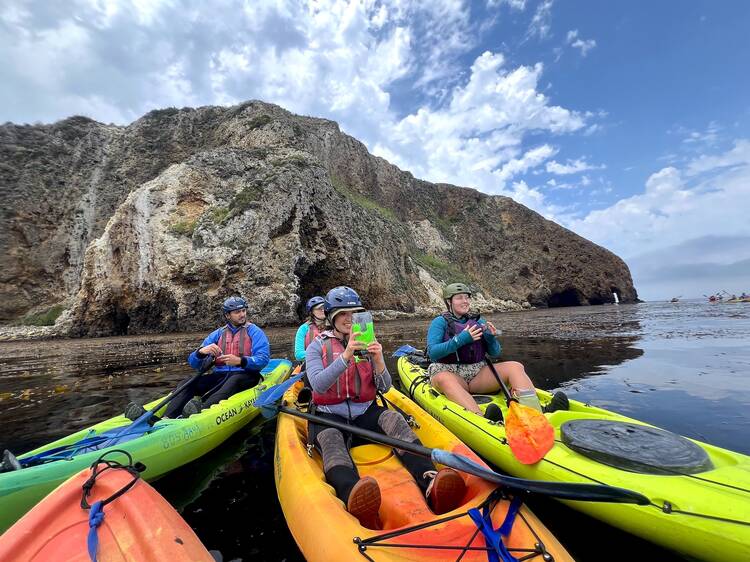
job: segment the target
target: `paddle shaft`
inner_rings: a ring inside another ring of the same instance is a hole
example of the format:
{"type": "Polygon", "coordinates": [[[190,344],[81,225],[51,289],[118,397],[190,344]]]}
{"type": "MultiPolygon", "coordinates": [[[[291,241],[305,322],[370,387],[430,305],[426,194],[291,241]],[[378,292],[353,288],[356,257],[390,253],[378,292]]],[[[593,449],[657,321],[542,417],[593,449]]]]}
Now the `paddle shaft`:
{"type": "Polygon", "coordinates": [[[384,434],[364,429],[348,424],[325,418],[283,406],[278,409],[283,413],[302,418],[314,423],[327,426],[354,434],[361,437],[419,455],[427,457],[431,457],[432,449],[413,442],[408,442],[390,437],[384,434]]]}
{"type": "Polygon", "coordinates": [[[511,394],[507,386],[497,372],[493,363],[489,356],[485,354],[485,361],[489,368],[492,373],[499,384],[506,398],[506,402],[509,406],[512,401],[517,401],[511,394]]]}
{"type": "Polygon", "coordinates": [[[595,501],[648,504],[648,498],[630,490],[605,485],[578,483],[564,483],[529,480],[497,474],[491,470],[468,458],[445,450],[429,448],[417,443],[396,439],[386,435],[300,411],[295,409],[282,406],[277,409],[284,413],[359,436],[375,442],[385,444],[401,450],[428,457],[439,463],[468,473],[514,490],[541,494],[559,498],[581,501],[595,501]]]}
{"type": "Polygon", "coordinates": [[[203,365],[202,366],[198,373],[194,376],[167,395],[165,398],[149,411],[154,414],[173,399],[179,393],[191,385],[201,376],[213,366],[216,360],[212,360],[203,365]]]}

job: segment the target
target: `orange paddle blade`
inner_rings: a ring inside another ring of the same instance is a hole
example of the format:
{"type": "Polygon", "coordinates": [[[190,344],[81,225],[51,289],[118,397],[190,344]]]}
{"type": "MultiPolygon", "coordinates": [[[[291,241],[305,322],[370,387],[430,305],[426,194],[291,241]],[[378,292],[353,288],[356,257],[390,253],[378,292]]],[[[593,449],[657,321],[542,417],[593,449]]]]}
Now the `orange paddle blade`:
{"type": "Polygon", "coordinates": [[[532,408],[524,406],[512,401],[505,419],[506,437],[512,453],[518,461],[524,464],[534,464],[542,459],[554,444],[554,430],[544,414],[532,408]]]}

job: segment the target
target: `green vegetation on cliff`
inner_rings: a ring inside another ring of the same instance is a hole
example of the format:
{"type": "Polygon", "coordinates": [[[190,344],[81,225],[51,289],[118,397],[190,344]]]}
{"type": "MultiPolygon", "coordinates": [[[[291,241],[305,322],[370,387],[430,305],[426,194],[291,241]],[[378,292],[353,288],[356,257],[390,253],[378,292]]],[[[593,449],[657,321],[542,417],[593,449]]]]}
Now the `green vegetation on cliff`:
{"type": "Polygon", "coordinates": [[[373,211],[377,213],[387,220],[396,222],[398,219],[393,211],[380,205],[375,201],[350,189],[343,181],[332,175],[331,183],[335,190],[350,200],[357,205],[367,210],[373,211]]]}
{"type": "Polygon", "coordinates": [[[60,315],[66,308],[62,305],[58,304],[41,313],[31,314],[24,317],[20,322],[22,325],[37,326],[52,326],[60,315]]]}

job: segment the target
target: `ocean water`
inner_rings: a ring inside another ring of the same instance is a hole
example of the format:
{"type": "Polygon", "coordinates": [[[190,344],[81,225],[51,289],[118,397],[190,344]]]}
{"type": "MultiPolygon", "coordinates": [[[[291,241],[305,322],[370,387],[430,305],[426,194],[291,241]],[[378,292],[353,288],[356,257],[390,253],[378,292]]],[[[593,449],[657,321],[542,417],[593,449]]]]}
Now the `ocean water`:
{"type": "MultiPolygon", "coordinates": [[[[563,308],[491,315],[490,319],[502,330],[503,358],[521,361],[537,386],[548,390],[564,389],[571,397],[613,410],[687,436],[750,455],[750,304],[710,304],[699,300],[676,303],[644,303],[632,305],[563,308]]],[[[205,333],[152,336],[0,343],[0,447],[19,453],[121,412],[128,400],[148,400],[166,392],[189,374],[184,359],[200,343],[205,333]]],[[[155,486],[177,507],[209,549],[220,551],[225,560],[301,560],[278,503],[273,482],[274,422],[256,422],[246,428],[211,454],[165,476],[155,486]]],[[[530,501],[532,508],[578,561],[597,560],[611,551],[643,559],[680,560],[679,556],[604,525],[551,500],[537,498],[530,501]]],[[[429,320],[404,320],[378,323],[375,329],[388,355],[405,342],[421,348],[429,320]]],[[[274,355],[291,357],[295,328],[267,329],[274,355]]],[[[395,361],[389,360],[390,369],[395,375],[395,361]]]]}

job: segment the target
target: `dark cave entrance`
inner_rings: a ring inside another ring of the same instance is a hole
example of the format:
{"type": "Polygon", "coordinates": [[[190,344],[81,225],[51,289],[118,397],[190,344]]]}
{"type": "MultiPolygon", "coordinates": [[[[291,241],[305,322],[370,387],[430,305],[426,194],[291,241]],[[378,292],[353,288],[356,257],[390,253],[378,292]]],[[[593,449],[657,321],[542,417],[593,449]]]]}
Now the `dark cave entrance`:
{"type": "Polygon", "coordinates": [[[576,288],[569,288],[560,292],[551,294],[547,299],[547,306],[551,308],[556,307],[576,306],[580,306],[587,303],[587,302],[582,293],[576,288]]]}
{"type": "Polygon", "coordinates": [[[302,320],[306,318],[306,311],[305,306],[307,301],[315,295],[324,297],[329,290],[337,286],[344,285],[350,285],[351,281],[350,277],[343,271],[333,270],[324,262],[310,263],[303,259],[297,265],[295,272],[299,281],[299,289],[298,294],[300,298],[300,302],[297,308],[297,315],[302,320]]]}
{"type": "Polygon", "coordinates": [[[111,314],[111,320],[113,328],[113,335],[127,335],[130,322],[130,317],[126,311],[122,309],[116,304],[111,314]]]}

